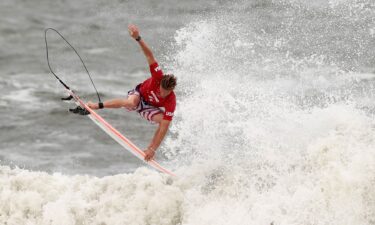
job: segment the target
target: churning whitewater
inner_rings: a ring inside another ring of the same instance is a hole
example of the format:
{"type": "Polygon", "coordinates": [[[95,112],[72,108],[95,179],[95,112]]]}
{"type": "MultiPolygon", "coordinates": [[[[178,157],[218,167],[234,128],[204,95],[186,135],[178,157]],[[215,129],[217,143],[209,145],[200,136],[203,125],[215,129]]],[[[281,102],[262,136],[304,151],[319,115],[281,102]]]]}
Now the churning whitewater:
{"type": "Polygon", "coordinates": [[[173,178],[143,166],[131,172],[101,177],[90,175],[64,175],[60,173],[36,172],[4,165],[0,167],[0,224],[37,224],[68,225],[72,224],[185,225],[328,225],[375,225],[375,91],[375,3],[370,0],[290,1],[255,1],[235,2],[196,17],[176,31],[173,42],[166,46],[167,51],[159,60],[178,76],[178,105],[170,136],[163,144],[162,153],[177,176],[173,178]]]}

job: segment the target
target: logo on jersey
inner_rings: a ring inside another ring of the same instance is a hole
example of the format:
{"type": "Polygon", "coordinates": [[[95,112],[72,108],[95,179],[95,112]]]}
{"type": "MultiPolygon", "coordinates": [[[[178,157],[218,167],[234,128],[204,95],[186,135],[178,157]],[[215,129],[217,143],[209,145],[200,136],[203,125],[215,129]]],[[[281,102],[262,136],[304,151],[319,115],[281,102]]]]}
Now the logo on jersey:
{"type": "Polygon", "coordinates": [[[169,116],[173,116],[175,114],[172,112],[166,112],[166,115],[169,116]]]}
{"type": "Polygon", "coordinates": [[[156,95],[152,90],[151,92],[152,96],[149,96],[149,100],[152,101],[155,99],[156,102],[159,102],[159,100],[156,95]]]}
{"type": "Polygon", "coordinates": [[[158,65],[155,69],[155,72],[157,72],[161,70],[159,66],[158,65]]]}

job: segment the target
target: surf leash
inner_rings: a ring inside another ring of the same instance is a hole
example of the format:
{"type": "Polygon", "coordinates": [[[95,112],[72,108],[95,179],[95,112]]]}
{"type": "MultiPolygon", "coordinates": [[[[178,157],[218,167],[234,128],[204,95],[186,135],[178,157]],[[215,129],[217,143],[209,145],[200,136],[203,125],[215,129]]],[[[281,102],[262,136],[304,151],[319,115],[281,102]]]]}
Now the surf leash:
{"type": "MultiPolygon", "coordinates": [[[[60,78],[53,70],[50,63],[49,55],[49,51],[47,37],[47,32],[49,31],[53,31],[61,37],[72,50],[73,50],[80,60],[97,94],[99,104],[102,104],[102,102],[99,94],[95,85],[87,68],[83,60],[77,51],[67,40],[62,34],[55,29],[53,28],[48,28],[46,29],[45,30],[45,35],[46,55],[48,66],[50,71],[61,84],[69,91],[73,92],[69,86],[64,82],[60,78]]],[[[83,115],[87,115],[91,113],[87,111],[87,110],[79,106],[78,106],[74,109],[69,109],[69,111],[73,113],[83,115]]],[[[66,101],[73,99],[73,95],[71,95],[65,98],[61,98],[61,100],[66,101]]]]}

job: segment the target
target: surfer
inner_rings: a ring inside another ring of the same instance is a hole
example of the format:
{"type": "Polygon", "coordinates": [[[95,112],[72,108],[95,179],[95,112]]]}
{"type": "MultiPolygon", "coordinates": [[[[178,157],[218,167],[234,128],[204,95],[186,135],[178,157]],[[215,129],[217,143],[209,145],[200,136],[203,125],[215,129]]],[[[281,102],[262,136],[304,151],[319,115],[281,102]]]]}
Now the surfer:
{"type": "Polygon", "coordinates": [[[145,156],[145,160],[148,161],[154,159],[155,152],[159,147],[167,132],[173,117],[176,105],[176,97],[173,91],[176,85],[176,77],[171,74],[164,74],[160,68],[150,49],[141,37],[137,26],[133,25],[129,25],[128,28],[130,36],[136,40],[140,46],[146,58],[150,68],[151,77],[147,79],[128,92],[128,97],[109,100],[102,103],[96,103],[88,102],[87,104],[91,109],[114,108],[119,108],[123,107],[131,111],[136,111],[145,119],[153,123],[157,123],[158,127],[151,141],[146,150],[144,150],[145,156]],[[161,109],[162,106],[164,110],[161,109]]]}

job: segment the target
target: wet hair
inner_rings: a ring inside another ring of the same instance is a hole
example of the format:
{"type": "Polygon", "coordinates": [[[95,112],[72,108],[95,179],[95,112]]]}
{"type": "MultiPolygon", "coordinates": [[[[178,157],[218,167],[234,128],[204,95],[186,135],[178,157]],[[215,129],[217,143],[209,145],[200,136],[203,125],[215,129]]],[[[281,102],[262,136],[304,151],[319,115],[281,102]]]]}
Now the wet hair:
{"type": "Polygon", "coordinates": [[[177,84],[177,78],[172,74],[166,74],[168,75],[164,75],[161,81],[161,84],[162,88],[163,88],[167,90],[173,90],[177,84]]]}

